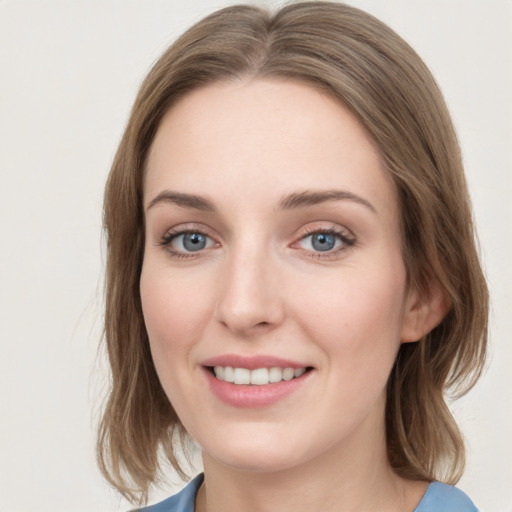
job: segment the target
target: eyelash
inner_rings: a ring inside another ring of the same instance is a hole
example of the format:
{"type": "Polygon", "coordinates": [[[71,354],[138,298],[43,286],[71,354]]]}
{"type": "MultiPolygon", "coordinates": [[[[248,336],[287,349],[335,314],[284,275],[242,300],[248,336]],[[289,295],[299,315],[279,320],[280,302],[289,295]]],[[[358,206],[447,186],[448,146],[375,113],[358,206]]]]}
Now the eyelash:
{"type": "MultiPolygon", "coordinates": [[[[342,246],[334,250],[320,251],[315,251],[305,250],[309,257],[316,259],[328,259],[337,257],[340,253],[355,245],[356,241],[355,237],[351,234],[350,235],[344,230],[337,228],[332,227],[328,228],[309,228],[302,234],[298,240],[291,245],[292,248],[313,235],[325,234],[326,235],[332,235],[341,241],[342,246]]],[[[188,234],[195,234],[203,236],[211,240],[214,240],[206,231],[198,227],[191,226],[185,228],[166,232],[158,244],[160,246],[164,247],[173,259],[187,259],[197,257],[193,252],[181,252],[172,248],[172,242],[180,236],[188,234]]],[[[198,254],[205,250],[199,250],[198,254]]],[[[218,247],[219,244],[213,241],[218,247]]]]}
{"type": "Polygon", "coordinates": [[[327,235],[332,235],[340,240],[342,245],[338,248],[334,250],[329,250],[324,252],[320,251],[307,251],[309,256],[315,259],[329,259],[338,257],[340,253],[345,251],[356,244],[356,239],[352,234],[348,234],[347,231],[342,229],[333,227],[327,228],[317,228],[313,227],[306,230],[305,234],[302,234],[298,241],[292,245],[295,245],[314,235],[322,234],[327,235]]]}
{"type": "Polygon", "coordinates": [[[179,259],[185,259],[195,257],[195,254],[192,252],[181,252],[174,249],[171,244],[174,240],[180,236],[188,234],[194,234],[201,235],[212,240],[212,237],[208,235],[205,230],[198,227],[190,226],[186,226],[188,227],[176,230],[172,230],[165,233],[162,238],[158,244],[159,245],[165,248],[172,258],[179,259]]]}

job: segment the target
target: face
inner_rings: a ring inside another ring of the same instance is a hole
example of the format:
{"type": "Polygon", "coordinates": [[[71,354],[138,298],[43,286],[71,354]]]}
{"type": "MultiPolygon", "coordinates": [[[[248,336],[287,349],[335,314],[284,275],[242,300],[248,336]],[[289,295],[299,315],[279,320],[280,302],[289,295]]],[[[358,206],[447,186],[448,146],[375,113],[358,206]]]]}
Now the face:
{"type": "Polygon", "coordinates": [[[372,439],[384,439],[385,385],[409,320],[405,267],[402,261],[397,202],[391,182],[382,167],[378,151],[358,121],[342,105],[307,86],[291,82],[258,80],[241,83],[218,83],[193,92],[179,101],[164,117],[149,154],[144,194],[146,213],[146,243],[140,287],[144,316],[155,366],[165,392],[188,432],[202,446],[205,456],[228,467],[254,471],[280,470],[313,462],[328,454],[356,453],[373,444],[372,439]]]}

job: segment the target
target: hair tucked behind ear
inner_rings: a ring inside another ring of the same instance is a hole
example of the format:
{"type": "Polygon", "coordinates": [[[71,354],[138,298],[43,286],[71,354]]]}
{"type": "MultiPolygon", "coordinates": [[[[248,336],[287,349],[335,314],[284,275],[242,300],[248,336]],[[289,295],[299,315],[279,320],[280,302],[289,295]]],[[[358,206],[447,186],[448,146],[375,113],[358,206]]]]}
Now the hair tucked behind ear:
{"type": "Polygon", "coordinates": [[[464,465],[463,441],[445,401],[445,393],[461,394],[471,387],[482,370],[486,348],[488,293],[476,250],[471,210],[456,136],[440,91],[427,68],[413,50],[389,28],[365,12],[342,4],[325,2],[307,2],[288,5],[273,14],[251,6],[234,6],[214,13],[190,29],[165,52],[147,76],[139,92],[112,167],[105,191],[104,220],[107,243],[105,339],[111,368],[111,387],[98,435],[98,458],[103,473],[119,491],[134,502],[141,503],[146,499],[149,485],[159,479],[159,448],[174,467],[182,472],[173,450],[172,435],[184,436],[179,420],[161,388],[152,361],[141,309],[139,282],[144,248],[143,180],[146,155],[165,112],[185,94],[215,81],[257,78],[270,78],[299,81],[316,88],[343,103],[356,115],[376,143],[396,189],[400,207],[404,259],[411,289],[427,295],[433,283],[441,288],[452,307],[440,324],[419,342],[402,344],[389,381],[386,417],[389,460],[398,473],[408,478],[456,482],[464,465]]]}

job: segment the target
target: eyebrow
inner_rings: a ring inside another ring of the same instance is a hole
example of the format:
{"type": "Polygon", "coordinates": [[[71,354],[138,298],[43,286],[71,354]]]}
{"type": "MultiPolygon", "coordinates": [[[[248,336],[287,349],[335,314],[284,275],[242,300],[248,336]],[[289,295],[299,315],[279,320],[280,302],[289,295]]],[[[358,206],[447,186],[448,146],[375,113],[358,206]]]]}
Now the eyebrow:
{"type": "Polygon", "coordinates": [[[296,192],[282,197],[279,202],[278,207],[286,210],[302,208],[316,205],[324,202],[333,201],[346,200],[358,203],[370,209],[373,213],[377,213],[376,208],[367,200],[351,192],[342,190],[328,190],[322,191],[304,190],[306,191],[296,192]]]}
{"type": "Polygon", "coordinates": [[[212,202],[203,197],[191,194],[176,192],[167,190],[163,190],[148,204],[146,211],[161,203],[170,203],[185,208],[194,209],[207,212],[212,212],[216,210],[212,202]]]}
{"type": "MultiPolygon", "coordinates": [[[[342,190],[332,190],[318,191],[307,190],[296,192],[283,196],[278,203],[278,209],[289,210],[304,208],[317,205],[324,202],[346,200],[358,203],[370,209],[373,213],[377,213],[375,207],[367,200],[351,192],[342,190]]],[[[160,203],[170,203],[185,208],[194,209],[206,212],[212,212],[216,211],[214,204],[209,200],[199,195],[177,192],[168,190],[164,190],[157,195],[147,206],[147,211],[160,203]]]]}

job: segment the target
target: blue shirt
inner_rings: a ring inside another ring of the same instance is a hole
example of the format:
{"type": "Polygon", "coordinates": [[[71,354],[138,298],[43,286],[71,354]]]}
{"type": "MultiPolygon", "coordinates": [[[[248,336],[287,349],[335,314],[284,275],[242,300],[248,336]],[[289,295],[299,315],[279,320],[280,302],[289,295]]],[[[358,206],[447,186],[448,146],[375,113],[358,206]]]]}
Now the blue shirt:
{"type": "MultiPolygon", "coordinates": [[[[413,512],[478,512],[478,510],[466,494],[460,490],[453,486],[438,482],[432,482],[429,486],[425,494],[420,502],[413,512]]],[[[146,512],[194,512],[194,503],[196,494],[204,479],[204,475],[200,474],[189,483],[182,491],[159,503],[140,510],[146,512]]]]}

